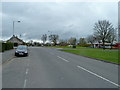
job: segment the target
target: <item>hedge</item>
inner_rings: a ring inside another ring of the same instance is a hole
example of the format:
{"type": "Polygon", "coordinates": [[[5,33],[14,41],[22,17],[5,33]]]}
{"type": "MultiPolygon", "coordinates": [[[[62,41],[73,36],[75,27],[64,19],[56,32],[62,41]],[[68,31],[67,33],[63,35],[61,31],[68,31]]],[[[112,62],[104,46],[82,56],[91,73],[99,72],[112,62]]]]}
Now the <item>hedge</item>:
{"type": "Polygon", "coordinates": [[[0,42],[0,52],[2,52],[2,42],[0,42]]]}
{"type": "MultiPolygon", "coordinates": [[[[10,49],[13,49],[13,43],[7,42],[7,43],[2,43],[2,50],[0,50],[1,51],[4,52],[5,50],[10,50],[10,49]]],[[[1,47],[1,46],[0,46],[1,47]]],[[[1,49],[1,48],[0,49],[1,49]]]]}

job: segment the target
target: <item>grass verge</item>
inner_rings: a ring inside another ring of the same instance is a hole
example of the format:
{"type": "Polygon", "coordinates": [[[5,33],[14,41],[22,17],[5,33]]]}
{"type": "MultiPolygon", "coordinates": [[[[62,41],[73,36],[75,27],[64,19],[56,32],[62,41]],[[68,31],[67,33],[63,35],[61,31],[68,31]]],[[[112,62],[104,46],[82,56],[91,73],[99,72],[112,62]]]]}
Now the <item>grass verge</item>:
{"type": "Polygon", "coordinates": [[[88,57],[102,60],[114,63],[119,64],[120,64],[120,62],[118,62],[118,50],[113,50],[115,51],[111,50],[105,50],[95,49],[97,50],[91,49],[75,49],[77,50],[73,49],[75,50],[69,49],[60,49],[60,51],[63,51],[75,54],[88,57]]]}

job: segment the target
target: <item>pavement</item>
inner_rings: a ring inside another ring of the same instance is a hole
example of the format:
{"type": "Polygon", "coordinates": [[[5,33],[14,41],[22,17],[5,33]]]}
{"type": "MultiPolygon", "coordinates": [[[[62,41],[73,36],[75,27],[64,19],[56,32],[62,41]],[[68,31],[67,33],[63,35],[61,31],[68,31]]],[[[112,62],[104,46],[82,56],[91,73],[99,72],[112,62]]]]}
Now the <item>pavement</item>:
{"type": "Polygon", "coordinates": [[[117,88],[119,87],[118,82],[118,65],[107,63],[100,61],[95,60],[88,58],[76,55],[65,52],[59,51],[54,48],[40,47],[30,47],[29,50],[29,56],[27,57],[15,57],[8,62],[2,65],[2,87],[5,88],[117,88]]]}
{"type": "Polygon", "coordinates": [[[4,51],[2,54],[2,64],[12,59],[13,57],[14,59],[14,55],[15,49],[10,49],[12,50],[4,51]]]}

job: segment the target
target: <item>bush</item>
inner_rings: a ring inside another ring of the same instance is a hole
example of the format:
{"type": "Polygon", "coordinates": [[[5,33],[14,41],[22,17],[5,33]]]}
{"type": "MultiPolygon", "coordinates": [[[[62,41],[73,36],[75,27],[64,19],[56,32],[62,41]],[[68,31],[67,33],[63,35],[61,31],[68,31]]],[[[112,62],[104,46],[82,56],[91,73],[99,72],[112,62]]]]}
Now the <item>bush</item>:
{"type": "Polygon", "coordinates": [[[73,45],[72,48],[76,48],[76,45],[73,45]]]}
{"type": "Polygon", "coordinates": [[[0,42],[0,52],[2,52],[2,42],[0,42]]]}
{"type": "Polygon", "coordinates": [[[17,47],[18,45],[18,43],[14,43],[14,46],[17,47]]]}
{"type": "Polygon", "coordinates": [[[90,47],[92,45],[90,44],[79,44],[79,46],[84,47],[90,47]]]}
{"type": "Polygon", "coordinates": [[[13,49],[13,43],[7,42],[9,43],[2,43],[2,51],[3,53],[6,49],[7,50],[13,49]]]}

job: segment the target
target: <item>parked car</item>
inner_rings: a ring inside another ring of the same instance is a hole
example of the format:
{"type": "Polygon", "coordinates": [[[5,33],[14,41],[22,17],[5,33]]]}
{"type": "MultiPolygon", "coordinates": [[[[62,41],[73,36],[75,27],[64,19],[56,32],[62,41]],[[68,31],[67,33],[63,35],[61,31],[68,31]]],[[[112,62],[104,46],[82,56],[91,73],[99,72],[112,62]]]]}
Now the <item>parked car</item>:
{"type": "Polygon", "coordinates": [[[116,43],[113,47],[113,49],[120,49],[120,43],[116,43]]]}
{"type": "Polygon", "coordinates": [[[68,45],[68,47],[73,47],[73,45],[68,45]]]}
{"type": "Polygon", "coordinates": [[[15,56],[28,56],[28,47],[25,45],[19,45],[16,50],[15,52],[15,56]]]}

